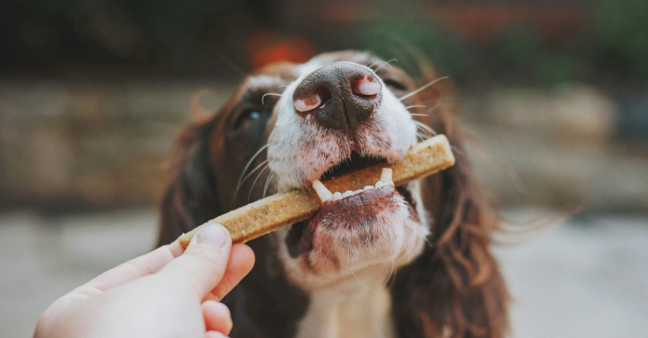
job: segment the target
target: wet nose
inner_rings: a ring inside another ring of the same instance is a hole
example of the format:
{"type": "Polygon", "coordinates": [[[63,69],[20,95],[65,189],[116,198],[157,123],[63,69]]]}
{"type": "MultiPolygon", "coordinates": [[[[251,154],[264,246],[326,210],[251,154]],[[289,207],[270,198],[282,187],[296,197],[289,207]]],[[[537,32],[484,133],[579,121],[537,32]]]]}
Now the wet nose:
{"type": "Polygon", "coordinates": [[[359,65],[347,62],[338,62],[323,67],[306,76],[294,91],[293,98],[294,107],[297,113],[304,118],[311,116],[322,127],[346,132],[354,130],[363,123],[368,120],[372,113],[379,107],[382,96],[382,86],[374,73],[359,65]]]}

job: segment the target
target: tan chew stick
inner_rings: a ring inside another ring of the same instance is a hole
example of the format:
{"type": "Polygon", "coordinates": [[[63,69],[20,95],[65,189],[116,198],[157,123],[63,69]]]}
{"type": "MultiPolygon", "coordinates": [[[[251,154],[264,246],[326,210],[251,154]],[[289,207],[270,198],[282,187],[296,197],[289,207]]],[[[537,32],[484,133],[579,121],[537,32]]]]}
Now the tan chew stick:
{"type": "MultiPolygon", "coordinates": [[[[212,223],[219,223],[225,226],[230,232],[234,243],[243,243],[291,224],[308,219],[317,213],[320,208],[320,200],[315,191],[311,190],[295,190],[270,196],[226,213],[217,217],[179,237],[180,243],[185,249],[192,238],[202,226],[212,223]]],[[[382,168],[392,168],[394,186],[399,186],[420,178],[430,175],[454,165],[455,159],[447,139],[444,135],[437,135],[412,147],[401,161],[393,163],[380,163],[321,182],[331,191],[344,191],[361,189],[368,185],[373,185],[381,176],[382,168]]]]}

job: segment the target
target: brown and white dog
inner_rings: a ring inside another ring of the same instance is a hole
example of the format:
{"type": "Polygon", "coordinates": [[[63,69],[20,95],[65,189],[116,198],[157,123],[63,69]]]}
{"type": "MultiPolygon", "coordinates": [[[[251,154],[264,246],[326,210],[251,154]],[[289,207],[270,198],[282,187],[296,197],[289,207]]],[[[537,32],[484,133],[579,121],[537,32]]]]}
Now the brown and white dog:
{"type": "MultiPolygon", "coordinates": [[[[233,337],[503,337],[507,331],[507,292],[501,275],[489,251],[489,237],[498,224],[474,179],[471,167],[462,151],[462,143],[447,107],[436,105],[444,90],[438,86],[428,86],[422,91],[404,72],[367,53],[346,51],[319,55],[305,64],[274,64],[249,75],[218,114],[190,126],[181,134],[178,149],[173,160],[173,176],[162,203],[162,225],[159,243],[165,244],[209,219],[269,194],[312,186],[312,181],[381,160],[398,161],[418,138],[428,137],[432,131],[447,135],[457,154],[457,165],[436,175],[398,187],[387,181],[354,193],[335,194],[312,219],[298,223],[250,242],[257,259],[255,268],[223,301],[230,307],[234,322],[233,337]]],[[[427,70],[422,83],[430,83],[436,76],[427,70]]]]}

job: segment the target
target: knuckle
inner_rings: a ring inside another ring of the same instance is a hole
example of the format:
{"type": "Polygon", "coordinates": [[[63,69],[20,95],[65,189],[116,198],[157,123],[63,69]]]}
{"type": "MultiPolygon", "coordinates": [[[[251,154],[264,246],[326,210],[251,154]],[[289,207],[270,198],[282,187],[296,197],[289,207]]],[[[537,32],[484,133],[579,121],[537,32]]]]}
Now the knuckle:
{"type": "Polygon", "coordinates": [[[196,262],[196,263],[205,268],[207,268],[215,272],[217,272],[224,269],[226,262],[224,255],[222,253],[202,252],[197,252],[190,255],[196,262]]]}

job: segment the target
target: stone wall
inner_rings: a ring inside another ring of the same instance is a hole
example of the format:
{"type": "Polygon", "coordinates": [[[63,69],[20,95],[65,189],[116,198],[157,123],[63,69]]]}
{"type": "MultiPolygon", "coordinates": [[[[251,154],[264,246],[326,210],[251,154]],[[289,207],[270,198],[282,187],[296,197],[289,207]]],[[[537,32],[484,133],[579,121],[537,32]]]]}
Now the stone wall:
{"type": "Polygon", "coordinates": [[[171,82],[119,83],[111,84],[39,82],[35,83],[5,83],[0,85],[0,184],[2,198],[9,203],[23,203],[57,206],[89,206],[114,207],[153,204],[159,197],[164,185],[165,175],[164,162],[172,150],[172,144],[181,127],[190,121],[191,109],[191,97],[203,88],[211,88],[215,91],[202,97],[201,103],[211,109],[218,107],[232,90],[231,86],[211,83],[183,83],[171,82]]]}
{"type": "MultiPolygon", "coordinates": [[[[0,83],[0,197],[5,205],[22,204],[61,207],[125,207],[155,204],[160,197],[165,181],[165,160],[170,153],[175,136],[190,119],[192,98],[203,92],[200,102],[204,109],[212,111],[222,104],[234,88],[233,84],[198,82],[72,83],[49,81],[0,83]]],[[[599,90],[583,86],[572,86],[550,91],[523,89],[496,89],[483,93],[462,94],[463,110],[460,121],[471,137],[469,156],[474,159],[479,177],[504,206],[529,204],[571,207],[582,206],[598,210],[648,210],[648,144],[621,142],[617,128],[618,104],[599,90]]]]}
{"type": "Polygon", "coordinates": [[[569,210],[586,209],[613,211],[648,210],[648,143],[640,141],[632,143],[625,142],[624,131],[618,127],[620,111],[619,105],[610,97],[595,88],[584,86],[570,86],[548,91],[521,89],[500,89],[481,95],[468,96],[464,100],[463,125],[476,140],[470,144],[472,157],[476,164],[477,171],[482,181],[504,205],[518,205],[531,204],[557,207],[569,210]]]}

